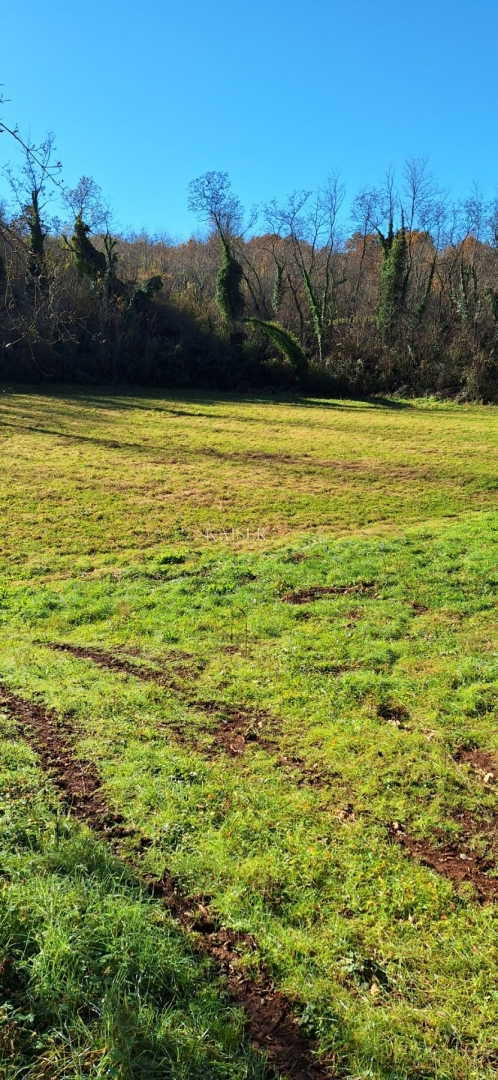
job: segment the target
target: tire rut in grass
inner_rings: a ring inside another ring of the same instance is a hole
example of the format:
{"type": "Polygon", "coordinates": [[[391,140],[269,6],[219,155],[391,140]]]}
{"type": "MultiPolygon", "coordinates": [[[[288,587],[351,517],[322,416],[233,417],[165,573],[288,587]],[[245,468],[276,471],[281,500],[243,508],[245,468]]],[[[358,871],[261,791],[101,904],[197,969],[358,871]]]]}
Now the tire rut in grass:
{"type": "MultiPolygon", "coordinates": [[[[462,840],[448,844],[442,839],[441,847],[436,847],[428,841],[416,840],[400,826],[389,831],[391,838],[404,847],[413,858],[430,867],[457,886],[467,882],[472,884],[481,902],[498,900],[498,880],[487,875],[498,864],[498,815],[490,822],[477,822],[468,814],[461,816],[459,823],[462,833],[462,840]],[[473,850],[472,843],[476,836],[495,843],[496,855],[482,856],[473,850]]],[[[237,757],[244,753],[248,745],[256,744],[265,749],[275,749],[275,743],[261,736],[260,727],[268,715],[264,710],[254,712],[215,701],[190,700],[183,697],[187,705],[220,719],[210,745],[200,745],[194,740],[188,740],[177,727],[169,729],[177,742],[197,750],[207,757],[221,750],[230,756],[237,757]]],[[[146,667],[98,648],[43,642],[45,646],[85,659],[89,659],[106,668],[128,674],[178,691],[178,685],[173,686],[170,674],[146,667]]],[[[279,756],[275,766],[288,774],[292,783],[298,786],[325,788],[339,778],[339,774],[321,770],[318,766],[308,767],[302,758],[279,756]]],[[[462,751],[461,756],[454,759],[470,765],[479,774],[479,765],[489,764],[490,759],[480,751],[478,764],[475,751],[462,751]]],[[[76,781],[75,797],[84,806],[85,793],[77,790],[77,778],[71,777],[72,782],[76,781]]],[[[403,726],[396,713],[395,726],[403,726]]]]}
{"type": "MultiPolygon", "coordinates": [[[[257,982],[247,979],[237,962],[239,952],[257,948],[254,941],[249,935],[216,925],[216,919],[201,902],[186,895],[172,876],[165,872],[161,881],[140,878],[151,894],[163,901],[177,921],[188,931],[198,935],[197,940],[225,978],[230,997],[241,1007],[246,1015],[250,1040],[253,1046],[267,1055],[270,1064],[277,1073],[292,1080],[325,1080],[333,1075],[324,1058],[315,1060],[315,1045],[304,1037],[294,1016],[292,1001],[275,988],[271,977],[264,973],[257,982]]],[[[60,721],[55,713],[21,697],[0,684],[0,702],[17,722],[23,736],[36,752],[42,765],[74,815],[83,821],[108,842],[131,833],[123,825],[124,817],[110,808],[102,792],[98,773],[92,761],[77,758],[71,746],[71,729],[60,721]]]]}
{"type": "MultiPolygon", "coordinates": [[[[187,707],[203,712],[218,721],[215,729],[206,729],[206,736],[212,736],[211,743],[190,738],[177,726],[169,726],[168,731],[180,745],[193,749],[209,759],[221,751],[234,758],[240,757],[251,745],[272,752],[279,748],[275,718],[265,709],[250,710],[242,706],[237,706],[213,700],[191,699],[185,694],[184,688],[174,684],[170,677],[159,671],[116,656],[102,649],[59,643],[42,642],[46,647],[68,653],[82,659],[89,659],[101,666],[170,688],[181,695],[187,707]],[[272,727],[273,737],[264,734],[264,728],[272,727]]],[[[339,778],[341,774],[321,767],[316,764],[308,765],[301,757],[280,755],[275,762],[275,767],[284,771],[294,785],[325,788],[339,778]]],[[[182,654],[183,659],[189,659],[186,654],[182,654]]]]}
{"type": "MultiPolygon", "coordinates": [[[[35,643],[60,652],[67,653],[78,658],[91,660],[100,666],[122,673],[132,675],[146,681],[150,681],[169,689],[179,690],[179,685],[176,681],[175,675],[181,678],[194,678],[195,674],[185,665],[172,665],[172,671],[166,671],[151,667],[147,667],[123,656],[118,656],[106,650],[96,647],[79,646],[65,643],[39,641],[35,643]]],[[[190,659],[185,653],[178,658],[184,661],[190,659]]]]}
{"type": "Polygon", "coordinates": [[[263,709],[250,710],[244,707],[211,700],[193,699],[188,696],[184,684],[177,679],[193,681],[197,674],[186,662],[191,658],[181,653],[182,664],[173,664],[171,672],[144,666],[134,661],[99,648],[52,642],[38,642],[53,650],[66,653],[81,659],[88,659],[104,668],[141,679],[171,690],[180,696],[187,707],[204,713],[216,722],[216,727],[206,729],[206,735],[212,735],[211,743],[204,742],[200,744],[194,739],[189,739],[184,731],[175,725],[168,729],[177,741],[199,751],[207,758],[220,751],[237,758],[251,745],[257,745],[261,748],[269,749],[275,745],[271,739],[265,737],[263,730],[272,720],[268,711],[263,709]]]}
{"type": "MultiPolygon", "coordinates": [[[[156,669],[148,668],[102,649],[62,643],[38,642],[54,650],[65,652],[82,659],[89,659],[105,668],[134,676],[173,690],[181,695],[187,707],[203,712],[217,720],[216,729],[206,729],[206,736],[212,736],[211,743],[190,738],[177,726],[169,726],[168,731],[180,745],[193,749],[209,759],[221,751],[234,758],[241,756],[250,745],[272,752],[279,748],[275,719],[267,709],[250,710],[244,707],[212,700],[191,699],[186,695],[184,687],[174,686],[170,676],[156,669]],[[264,735],[265,726],[272,728],[273,737],[264,735]]],[[[275,762],[276,767],[283,770],[295,786],[326,787],[342,775],[337,772],[321,768],[318,764],[309,765],[300,757],[279,755],[275,762]]],[[[187,654],[181,654],[183,659],[191,659],[187,654]]]]}
{"type": "MultiPolygon", "coordinates": [[[[450,844],[446,841],[444,835],[440,835],[441,847],[436,847],[428,841],[414,839],[399,826],[391,830],[391,836],[408,850],[412,857],[429,866],[458,886],[464,883],[472,884],[481,902],[498,900],[498,878],[489,876],[489,872],[496,870],[498,863],[498,812],[492,810],[487,818],[476,818],[470,811],[464,810],[453,817],[461,836],[450,844]],[[480,842],[481,852],[476,850],[476,842],[480,842]],[[486,853],[482,853],[484,846],[486,853]]],[[[455,762],[466,766],[477,781],[487,787],[498,777],[498,768],[496,757],[481,747],[466,748],[462,746],[454,755],[455,762]]]]}
{"type": "Polygon", "coordinates": [[[374,587],[374,582],[360,582],[347,586],[340,586],[336,585],[330,586],[310,586],[284,593],[280,598],[283,602],[293,604],[306,604],[320,599],[329,595],[347,595],[352,594],[367,595],[375,598],[374,587]]]}

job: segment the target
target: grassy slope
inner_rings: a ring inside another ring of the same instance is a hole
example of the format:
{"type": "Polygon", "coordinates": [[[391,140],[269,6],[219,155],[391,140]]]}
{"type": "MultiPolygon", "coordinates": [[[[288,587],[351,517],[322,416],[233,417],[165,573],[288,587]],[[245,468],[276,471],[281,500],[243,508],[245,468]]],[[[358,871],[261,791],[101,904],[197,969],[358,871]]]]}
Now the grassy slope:
{"type": "MultiPolygon", "coordinates": [[[[498,1059],[496,907],[478,904],[468,884],[458,890],[389,841],[389,830],[399,822],[417,838],[457,838],[462,810],[484,823],[496,807],[495,788],[452,757],[458,747],[475,744],[498,753],[496,627],[496,410],[425,405],[400,407],[346,403],[262,403],[200,397],[43,397],[6,394],[1,405],[3,533],[0,669],[9,685],[69,715],[79,733],[79,751],[97,762],[111,800],[137,832],[153,842],[141,850],[131,834],[122,849],[149,873],[161,874],[166,865],[192,890],[208,895],[224,922],[256,935],[260,951],[246,958],[249,971],[262,959],[280,986],[300,1001],[304,1020],[332,1052],[343,1077],[495,1077],[498,1059]],[[114,673],[44,647],[42,640],[133,647],[170,662],[189,652],[178,693],[114,673]],[[252,746],[238,759],[210,754],[205,715],[196,698],[268,710],[275,747],[252,746]],[[373,581],[375,593],[336,595],[294,607],[281,599],[292,588],[373,581]],[[205,531],[249,530],[248,540],[208,540],[205,531]],[[193,747],[178,744],[173,730],[180,722],[193,747]],[[387,722],[400,706],[407,712],[401,727],[387,722]]],[[[49,871],[30,855],[22,872],[32,874],[34,894],[49,871]]]]}

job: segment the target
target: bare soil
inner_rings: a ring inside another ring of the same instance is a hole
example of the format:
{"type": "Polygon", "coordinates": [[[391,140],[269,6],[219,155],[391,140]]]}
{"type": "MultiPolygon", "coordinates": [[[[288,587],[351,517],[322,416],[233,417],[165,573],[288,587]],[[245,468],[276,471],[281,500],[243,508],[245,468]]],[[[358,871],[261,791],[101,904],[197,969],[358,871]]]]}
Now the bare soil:
{"type": "Polygon", "coordinates": [[[469,749],[460,748],[454,756],[456,762],[468,765],[471,771],[481,780],[486,784],[498,780],[498,761],[496,756],[481,748],[477,747],[469,749]]]}
{"type": "Polygon", "coordinates": [[[324,788],[330,785],[332,781],[341,778],[341,774],[330,770],[323,769],[318,765],[311,764],[307,765],[302,758],[295,756],[286,756],[282,755],[275,763],[276,767],[283,770],[292,779],[292,783],[298,787],[307,786],[315,788],[324,788]]]}
{"type": "Polygon", "coordinates": [[[381,703],[377,708],[377,715],[389,724],[402,730],[410,730],[407,721],[410,715],[406,707],[400,703],[381,703]]]}
{"type": "Polygon", "coordinates": [[[341,595],[358,594],[374,596],[374,584],[371,582],[361,582],[348,586],[310,586],[297,590],[288,592],[281,596],[281,600],[286,603],[295,604],[304,604],[318,600],[327,595],[341,595]]]}
{"type": "Polygon", "coordinates": [[[448,844],[443,842],[439,848],[425,840],[419,841],[414,839],[399,826],[395,827],[391,830],[391,837],[408,850],[411,856],[418,859],[422,864],[429,866],[457,886],[471,882],[481,902],[498,900],[498,878],[490,877],[488,871],[496,869],[496,858],[491,855],[480,855],[473,848],[473,842],[478,837],[484,837],[488,840],[498,840],[498,822],[481,822],[480,826],[470,814],[464,814],[457,820],[462,829],[462,839],[448,844]]]}
{"type": "MultiPolygon", "coordinates": [[[[273,746],[273,741],[265,737],[265,729],[272,720],[267,710],[248,710],[244,708],[215,701],[205,701],[195,699],[186,703],[192,707],[216,718],[216,728],[210,732],[213,738],[212,747],[216,750],[223,750],[230,756],[237,756],[244,752],[248,746],[256,744],[260,747],[268,749],[273,746]]],[[[206,747],[202,747],[202,752],[206,755],[206,747]]]]}

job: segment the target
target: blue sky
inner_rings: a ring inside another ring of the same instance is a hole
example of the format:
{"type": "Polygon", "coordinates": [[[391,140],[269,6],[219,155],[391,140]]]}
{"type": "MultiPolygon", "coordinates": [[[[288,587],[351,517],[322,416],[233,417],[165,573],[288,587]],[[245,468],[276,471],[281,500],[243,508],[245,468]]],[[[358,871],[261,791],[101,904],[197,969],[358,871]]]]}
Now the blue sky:
{"type": "MultiPolygon", "coordinates": [[[[246,206],[281,197],[296,188],[316,188],[331,170],[338,170],[350,200],[361,187],[377,184],[390,165],[400,173],[406,156],[426,156],[444,188],[462,196],[475,179],[489,197],[498,190],[497,109],[498,71],[498,5],[496,0],[374,0],[231,0],[140,0],[24,0],[3,6],[1,83],[9,103],[3,107],[3,117],[36,139],[53,129],[66,183],[73,187],[82,174],[94,176],[112,205],[119,227],[157,231],[182,239],[198,227],[187,209],[186,189],[189,180],[211,169],[228,170],[235,190],[246,206]]],[[[16,158],[7,136],[1,135],[0,164],[16,158]]]]}

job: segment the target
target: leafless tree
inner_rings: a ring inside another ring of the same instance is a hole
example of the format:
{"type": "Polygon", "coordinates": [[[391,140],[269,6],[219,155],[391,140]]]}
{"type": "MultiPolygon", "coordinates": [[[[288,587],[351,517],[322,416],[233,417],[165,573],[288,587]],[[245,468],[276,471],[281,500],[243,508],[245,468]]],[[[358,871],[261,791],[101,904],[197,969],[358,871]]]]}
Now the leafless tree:
{"type": "MultiPolygon", "coordinates": [[[[321,189],[314,195],[308,191],[297,191],[290,195],[285,204],[280,206],[275,199],[266,205],[265,212],[266,220],[271,233],[288,238],[295,266],[301,280],[316,341],[319,363],[323,363],[323,340],[325,326],[334,320],[336,291],[343,280],[336,272],[338,261],[336,257],[339,247],[338,217],[346,191],[336,175],[332,174],[321,189]]],[[[288,282],[292,289],[292,284],[288,274],[288,282]]]]}

